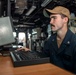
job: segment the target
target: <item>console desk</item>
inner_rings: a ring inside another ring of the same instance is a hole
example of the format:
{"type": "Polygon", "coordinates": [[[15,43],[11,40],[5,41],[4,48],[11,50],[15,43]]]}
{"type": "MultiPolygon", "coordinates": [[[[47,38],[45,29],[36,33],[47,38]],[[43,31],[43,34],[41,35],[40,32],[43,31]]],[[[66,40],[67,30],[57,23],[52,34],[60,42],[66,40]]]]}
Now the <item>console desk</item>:
{"type": "Polygon", "coordinates": [[[0,75],[75,75],[71,73],[56,66],[50,63],[43,64],[33,65],[29,66],[17,67],[13,67],[13,64],[11,60],[10,56],[4,57],[0,55],[0,75]]]}

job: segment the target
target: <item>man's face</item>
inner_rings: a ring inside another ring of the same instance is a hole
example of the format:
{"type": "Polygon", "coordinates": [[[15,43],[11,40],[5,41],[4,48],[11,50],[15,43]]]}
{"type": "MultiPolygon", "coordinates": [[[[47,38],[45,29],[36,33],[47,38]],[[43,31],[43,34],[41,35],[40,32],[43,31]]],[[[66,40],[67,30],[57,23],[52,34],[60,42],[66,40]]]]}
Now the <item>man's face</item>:
{"type": "Polygon", "coordinates": [[[62,29],[64,25],[64,18],[62,18],[60,14],[53,14],[51,15],[50,16],[50,20],[51,28],[53,32],[56,32],[62,29]]]}

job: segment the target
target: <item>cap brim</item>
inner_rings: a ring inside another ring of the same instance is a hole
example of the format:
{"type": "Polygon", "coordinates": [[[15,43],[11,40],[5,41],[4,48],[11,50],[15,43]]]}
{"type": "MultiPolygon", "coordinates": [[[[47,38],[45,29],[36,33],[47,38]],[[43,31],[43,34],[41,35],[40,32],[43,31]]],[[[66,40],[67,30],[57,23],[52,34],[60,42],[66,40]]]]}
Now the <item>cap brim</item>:
{"type": "Polygon", "coordinates": [[[53,13],[57,13],[59,12],[48,9],[44,9],[43,11],[43,15],[48,18],[51,16],[49,15],[53,13]]]}
{"type": "Polygon", "coordinates": [[[45,10],[49,12],[49,13],[58,14],[60,12],[58,11],[48,9],[45,10]]]}
{"type": "Polygon", "coordinates": [[[43,15],[48,18],[50,17],[50,16],[47,10],[45,8],[43,11],[43,15]]]}

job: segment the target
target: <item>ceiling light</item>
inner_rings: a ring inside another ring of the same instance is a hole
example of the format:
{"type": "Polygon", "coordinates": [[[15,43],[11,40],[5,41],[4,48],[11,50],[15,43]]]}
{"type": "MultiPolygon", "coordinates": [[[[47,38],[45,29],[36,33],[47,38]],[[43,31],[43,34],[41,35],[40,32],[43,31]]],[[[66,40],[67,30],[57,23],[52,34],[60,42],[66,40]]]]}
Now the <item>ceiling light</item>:
{"type": "Polygon", "coordinates": [[[40,5],[43,7],[44,7],[49,4],[52,0],[44,0],[44,2],[40,5]]]}
{"type": "Polygon", "coordinates": [[[29,10],[25,15],[28,16],[36,9],[36,6],[32,6],[29,10]]]}

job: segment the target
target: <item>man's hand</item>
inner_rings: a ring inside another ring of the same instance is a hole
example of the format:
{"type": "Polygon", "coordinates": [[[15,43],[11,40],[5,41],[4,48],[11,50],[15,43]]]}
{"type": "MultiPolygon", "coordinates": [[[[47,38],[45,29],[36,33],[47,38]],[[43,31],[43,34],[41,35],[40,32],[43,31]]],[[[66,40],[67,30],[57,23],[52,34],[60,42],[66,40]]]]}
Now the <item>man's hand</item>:
{"type": "Polygon", "coordinates": [[[25,47],[21,47],[23,48],[19,48],[16,50],[21,50],[30,51],[30,49],[25,47]]]}

